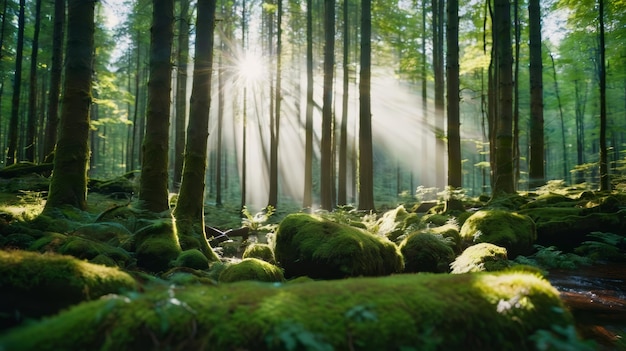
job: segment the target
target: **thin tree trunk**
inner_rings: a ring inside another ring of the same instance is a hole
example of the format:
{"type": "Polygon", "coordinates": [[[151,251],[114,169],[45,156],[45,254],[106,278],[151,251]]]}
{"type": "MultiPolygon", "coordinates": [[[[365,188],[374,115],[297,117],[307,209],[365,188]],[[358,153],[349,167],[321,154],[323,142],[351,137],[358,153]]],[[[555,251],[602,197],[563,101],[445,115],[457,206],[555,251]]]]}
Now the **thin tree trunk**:
{"type": "Polygon", "coordinates": [[[153,22],[151,30],[150,69],[150,77],[148,85],[148,108],[146,118],[146,130],[142,147],[142,162],[139,198],[141,207],[146,210],[157,213],[169,210],[168,191],[168,167],[170,96],[171,88],[171,58],[173,34],[173,0],[153,0],[153,22]]]}
{"type": "MultiPolygon", "coordinates": [[[[575,103],[576,107],[575,111],[576,119],[577,145],[577,164],[581,165],[585,163],[584,154],[584,136],[585,132],[584,123],[584,117],[587,98],[588,88],[587,83],[583,81],[585,86],[584,93],[580,93],[579,82],[577,79],[574,83],[575,85],[575,103]]],[[[582,184],[585,180],[585,175],[583,171],[576,171],[576,184],[582,184]]]]}
{"type": "Polygon", "coordinates": [[[278,200],[278,150],[280,131],[281,103],[282,95],[281,89],[282,77],[281,73],[282,69],[282,59],[281,55],[282,51],[282,0],[277,0],[277,25],[276,61],[276,75],[274,117],[272,118],[270,150],[270,181],[268,206],[276,207],[278,200]]]}
{"type": "Polygon", "coordinates": [[[8,135],[8,147],[5,165],[14,165],[17,161],[18,130],[19,118],[19,110],[21,90],[23,51],[24,42],[25,0],[20,0],[19,5],[18,23],[17,44],[15,60],[15,71],[13,83],[13,89],[11,113],[8,135]]]}
{"type": "Polygon", "coordinates": [[[374,211],[375,209],[373,189],[373,159],[371,99],[370,91],[371,89],[371,0],[362,0],[361,27],[361,55],[360,60],[361,66],[359,92],[360,99],[359,122],[359,182],[360,186],[359,197],[359,209],[374,211]]]}
{"type": "Polygon", "coordinates": [[[49,193],[44,212],[44,214],[63,205],[69,205],[83,210],[87,208],[86,198],[87,188],[87,164],[89,156],[88,141],[90,118],[90,107],[92,100],[92,72],[94,48],[94,11],[95,3],[91,0],[69,0],[68,11],[68,44],[66,48],[66,70],[64,84],[64,92],[59,132],[49,193]]]}
{"type": "Polygon", "coordinates": [[[517,84],[514,84],[514,90],[513,94],[514,98],[513,105],[513,141],[514,173],[514,186],[516,190],[518,187],[520,175],[520,157],[519,134],[519,117],[520,112],[519,107],[519,83],[519,68],[520,50],[521,24],[519,12],[519,0],[514,0],[514,31],[515,39],[514,43],[515,47],[514,60],[514,75],[513,80],[517,84]]]}
{"type": "Polygon", "coordinates": [[[312,205],[312,186],[313,142],[313,91],[314,87],[313,76],[312,22],[312,0],[307,0],[306,29],[306,73],[307,79],[306,101],[307,99],[305,122],[305,164],[304,185],[303,208],[310,208],[312,205]]]}
{"type": "Polygon", "coordinates": [[[608,168],[606,137],[607,123],[606,98],[606,69],[605,46],[604,6],[604,0],[599,0],[599,16],[600,36],[599,40],[600,62],[600,75],[599,79],[600,99],[600,137],[599,135],[600,149],[599,167],[600,177],[600,191],[606,191],[610,190],[610,182],[608,168]]]}
{"type": "Polygon", "coordinates": [[[550,52],[550,57],[552,65],[553,73],[553,77],[555,92],[557,98],[561,125],[562,149],[562,164],[563,178],[567,183],[572,182],[569,176],[567,158],[567,151],[565,133],[565,126],[563,110],[560,95],[554,58],[550,52]]]}
{"type": "Polygon", "coordinates": [[[37,118],[37,67],[37,63],[39,43],[41,8],[41,0],[36,0],[35,21],[33,38],[32,41],[30,73],[28,113],[27,122],[27,129],[25,153],[26,161],[35,162],[35,146],[37,118]]]}
{"type": "Polygon", "coordinates": [[[530,92],[531,96],[530,109],[531,114],[530,119],[530,146],[529,179],[529,190],[533,190],[541,186],[545,183],[544,149],[544,126],[543,103],[543,80],[542,73],[543,69],[542,62],[541,17],[539,0],[530,0],[529,5],[530,54],[530,92]]]}
{"type": "Polygon", "coordinates": [[[349,27],[349,0],[344,0],[343,3],[343,81],[342,108],[342,118],[340,126],[339,156],[338,183],[338,205],[345,205],[347,202],[347,129],[348,111],[349,89],[349,48],[350,44],[349,27]]]}
{"type": "Polygon", "coordinates": [[[187,75],[189,55],[189,37],[190,25],[189,0],[180,0],[180,14],[178,20],[178,35],[176,89],[176,102],[175,106],[176,110],[175,120],[174,145],[174,161],[173,184],[175,191],[179,186],[181,181],[184,155],[185,141],[185,125],[187,117],[187,75]]]}
{"type": "MultiPolygon", "coordinates": [[[[247,181],[247,88],[245,85],[243,89],[242,120],[242,148],[241,193],[240,207],[243,211],[246,205],[247,181]]],[[[242,2],[241,32],[242,40],[242,52],[245,52],[246,48],[246,35],[248,28],[246,14],[246,1],[244,0],[242,2]]]]}
{"type": "Polygon", "coordinates": [[[52,58],[50,80],[50,85],[48,97],[48,104],[46,130],[45,134],[44,143],[43,156],[47,158],[53,152],[57,137],[57,129],[59,118],[58,114],[62,72],[63,66],[63,47],[65,16],[65,0],[55,0],[54,16],[53,39],[52,58]]]}
{"type": "Polygon", "coordinates": [[[324,27],[325,33],[324,56],[324,71],[323,94],[322,121],[321,153],[320,176],[320,191],[321,189],[320,202],[321,208],[327,210],[332,210],[333,206],[332,190],[333,186],[332,169],[333,169],[332,140],[332,110],[334,59],[335,19],[335,0],[324,0],[324,27]]]}

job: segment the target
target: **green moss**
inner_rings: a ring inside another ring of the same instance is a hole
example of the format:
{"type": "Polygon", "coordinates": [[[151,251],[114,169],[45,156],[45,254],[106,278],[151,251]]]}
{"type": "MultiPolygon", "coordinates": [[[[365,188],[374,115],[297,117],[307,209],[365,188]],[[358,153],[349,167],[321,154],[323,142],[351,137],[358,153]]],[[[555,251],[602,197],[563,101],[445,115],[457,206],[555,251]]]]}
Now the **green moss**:
{"type": "Polygon", "coordinates": [[[273,250],[268,244],[257,243],[253,243],[246,247],[243,253],[242,258],[256,258],[267,262],[273,264],[277,263],[276,262],[273,250]]]}
{"type": "Polygon", "coordinates": [[[209,265],[209,262],[205,255],[200,251],[196,249],[192,249],[190,250],[186,250],[181,252],[173,263],[175,267],[186,267],[194,269],[208,269],[209,265]]]}
{"type": "Polygon", "coordinates": [[[287,216],[281,222],[276,234],[274,251],[276,259],[280,266],[284,268],[286,277],[293,277],[303,275],[313,278],[334,279],[352,276],[369,276],[384,275],[402,271],[404,265],[399,251],[396,245],[384,237],[374,235],[354,227],[325,220],[319,217],[300,213],[287,216]]]}
{"type": "MultiPolygon", "coordinates": [[[[0,251],[0,288],[3,297],[0,301],[0,316],[6,317],[21,315],[29,317],[37,317],[55,313],[62,309],[85,300],[94,299],[106,294],[119,292],[136,288],[136,284],[132,277],[120,270],[93,264],[68,256],[53,254],[42,254],[24,251],[0,251]]],[[[2,324],[10,324],[15,320],[2,320],[2,324]]]]}
{"type": "Polygon", "coordinates": [[[393,241],[394,241],[400,236],[404,234],[405,220],[409,215],[404,206],[400,205],[394,209],[387,211],[376,221],[377,233],[382,236],[384,236],[393,241]]]}
{"type": "Polygon", "coordinates": [[[462,350],[524,350],[535,349],[529,336],[538,330],[549,329],[554,325],[572,326],[571,316],[566,312],[557,292],[547,281],[537,275],[523,272],[500,272],[458,275],[427,274],[312,282],[301,284],[272,284],[256,282],[221,284],[215,287],[193,286],[182,288],[165,287],[131,297],[115,296],[80,305],[55,317],[30,326],[14,330],[0,337],[0,347],[7,350],[137,350],[142,349],[239,350],[406,350],[411,349],[462,350]]]}
{"type": "Polygon", "coordinates": [[[66,242],[67,236],[63,234],[52,232],[45,232],[42,237],[39,238],[32,243],[28,249],[28,251],[37,251],[42,252],[51,251],[55,252],[66,242]]]}
{"type": "Polygon", "coordinates": [[[247,258],[237,263],[229,265],[219,274],[219,282],[234,282],[248,280],[253,280],[267,282],[281,282],[285,280],[281,269],[274,265],[262,260],[254,258],[247,258]]]}
{"type": "Polygon", "coordinates": [[[77,236],[67,236],[62,245],[58,249],[59,253],[72,256],[83,259],[91,260],[100,255],[106,256],[115,261],[118,266],[123,267],[127,266],[133,260],[129,252],[121,248],[89,239],[77,236]]]}
{"type": "Polygon", "coordinates": [[[508,261],[506,248],[501,247],[488,243],[480,243],[475,245],[471,246],[464,250],[462,254],[455,259],[450,266],[452,269],[452,273],[456,274],[472,272],[487,271],[497,271],[502,270],[511,266],[510,262],[508,261]]]}
{"type": "Polygon", "coordinates": [[[152,272],[161,272],[167,270],[172,260],[175,260],[182,251],[173,225],[171,219],[153,221],[152,224],[142,228],[134,234],[135,250],[137,261],[137,265],[152,272]]]}
{"type": "Polygon", "coordinates": [[[449,265],[454,260],[455,256],[454,252],[444,238],[439,235],[421,232],[415,232],[403,240],[399,247],[404,258],[405,266],[405,272],[423,272],[444,273],[449,271],[449,265]]]}
{"type": "Polygon", "coordinates": [[[459,228],[456,224],[449,223],[442,226],[430,228],[427,230],[430,232],[437,235],[441,235],[450,245],[454,251],[454,252],[458,254],[462,251],[462,240],[460,235],[459,228]]]}
{"type": "Polygon", "coordinates": [[[71,234],[82,237],[116,246],[118,246],[130,240],[132,233],[125,227],[119,223],[111,222],[101,222],[97,223],[91,223],[79,227],[71,234]]]}
{"type": "Polygon", "coordinates": [[[34,237],[30,235],[22,233],[14,233],[16,234],[11,234],[5,237],[5,239],[2,244],[5,247],[17,249],[26,249],[32,245],[35,241],[34,237]]]}
{"type": "Polygon", "coordinates": [[[445,225],[451,218],[454,218],[451,216],[446,214],[434,213],[430,213],[425,215],[422,218],[422,222],[428,224],[439,226],[445,225]]]}
{"type": "Polygon", "coordinates": [[[520,254],[525,254],[532,251],[532,246],[537,238],[537,232],[533,220],[528,216],[504,210],[480,210],[468,218],[461,228],[460,235],[467,242],[475,244],[485,242],[501,246],[506,248],[509,255],[513,258],[520,254]]]}

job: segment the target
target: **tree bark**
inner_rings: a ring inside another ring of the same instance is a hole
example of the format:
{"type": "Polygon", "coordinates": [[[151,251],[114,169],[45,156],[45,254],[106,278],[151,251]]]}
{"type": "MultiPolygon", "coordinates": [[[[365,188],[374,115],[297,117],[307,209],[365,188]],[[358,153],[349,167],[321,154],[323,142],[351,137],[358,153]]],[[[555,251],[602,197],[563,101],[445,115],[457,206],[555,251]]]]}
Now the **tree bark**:
{"type": "Polygon", "coordinates": [[[184,155],[185,141],[185,131],[187,115],[187,75],[189,55],[189,37],[190,25],[189,0],[180,0],[180,12],[178,20],[178,32],[176,84],[176,106],[174,141],[174,161],[173,184],[175,189],[178,189],[181,181],[184,155]]]}
{"type": "Polygon", "coordinates": [[[543,101],[543,80],[541,25],[540,5],[539,0],[530,0],[528,7],[529,11],[530,51],[530,110],[531,114],[530,119],[530,140],[529,183],[529,190],[533,190],[545,184],[544,149],[544,130],[543,101]]]}
{"type": "Polygon", "coordinates": [[[307,78],[306,103],[305,130],[305,164],[304,185],[303,208],[309,208],[312,206],[312,184],[313,144],[313,91],[314,87],[313,76],[313,59],[312,36],[312,0],[307,0],[306,29],[306,74],[307,78]]]}
{"type": "Polygon", "coordinates": [[[360,60],[361,66],[359,92],[360,98],[359,109],[359,179],[360,187],[358,208],[361,210],[367,210],[374,211],[375,207],[373,193],[373,153],[371,115],[371,97],[370,93],[371,87],[371,0],[362,0],[361,27],[361,51],[360,60]]]}
{"type": "Polygon", "coordinates": [[[66,51],[66,70],[64,84],[64,92],[59,132],[54,161],[54,165],[48,198],[45,206],[44,213],[64,205],[68,205],[84,210],[86,209],[87,177],[87,164],[89,156],[88,141],[90,118],[90,108],[92,101],[92,73],[94,49],[94,10],[95,4],[93,0],[68,0],[68,35],[66,51]]]}
{"type": "Polygon", "coordinates": [[[26,133],[25,154],[25,158],[27,161],[34,162],[35,158],[36,145],[35,141],[36,137],[37,121],[37,71],[38,67],[37,63],[39,47],[39,36],[41,24],[41,0],[36,0],[35,20],[33,37],[31,47],[30,81],[29,86],[29,104],[26,133]]]}
{"type": "Polygon", "coordinates": [[[20,0],[19,5],[17,43],[15,61],[15,74],[13,80],[13,90],[11,112],[8,134],[8,147],[5,165],[8,166],[16,163],[17,159],[18,130],[20,97],[21,93],[21,82],[23,58],[25,10],[25,0],[20,0]]]}
{"type": "Polygon", "coordinates": [[[600,64],[599,80],[600,98],[600,134],[599,138],[600,148],[599,166],[600,178],[600,191],[606,191],[610,190],[610,182],[608,170],[608,152],[606,142],[607,117],[606,104],[606,69],[605,46],[604,6],[604,0],[599,0],[599,22],[600,36],[599,40],[600,64]]]}
{"type": "Polygon", "coordinates": [[[338,205],[343,205],[347,204],[347,129],[348,111],[349,89],[349,51],[350,47],[349,24],[349,0],[344,0],[343,5],[343,80],[342,109],[342,117],[340,126],[340,130],[338,176],[338,205]]]}
{"type": "Polygon", "coordinates": [[[324,0],[324,29],[325,33],[324,56],[323,104],[322,109],[321,161],[320,168],[320,205],[322,209],[328,210],[332,210],[333,206],[332,190],[333,188],[333,180],[332,176],[333,172],[332,135],[332,109],[334,62],[335,19],[335,0],[324,0]]]}
{"type": "Polygon", "coordinates": [[[150,68],[150,76],[148,84],[148,108],[146,118],[146,130],[142,148],[142,161],[139,197],[141,207],[146,210],[157,213],[169,210],[168,195],[168,167],[170,96],[171,86],[171,58],[173,35],[173,0],[153,0],[153,21],[151,29],[150,68]]]}
{"type": "Polygon", "coordinates": [[[280,131],[281,106],[282,94],[282,59],[281,55],[282,51],[282,0],[277,0],[277,21],[276,25],[277,29],[276,56],[276,71],[275,102],[270,134],[270,181],[268,205],[276,208],[278,201],[278,181],[279,169],[278,151],[280,131]]]}
{"type": "Polygon", "coordinates": [[[53,151],[56,143],[57,135],[57,128],[59,120],[58,113],[62,71],[63,65],[63,47],[65,16],[65,0],[55,0],[54,5],[54,15],[53,38],[52,58],[48,102],[47,118],[44,141],[43,156],[48,157],[53,151]]]}

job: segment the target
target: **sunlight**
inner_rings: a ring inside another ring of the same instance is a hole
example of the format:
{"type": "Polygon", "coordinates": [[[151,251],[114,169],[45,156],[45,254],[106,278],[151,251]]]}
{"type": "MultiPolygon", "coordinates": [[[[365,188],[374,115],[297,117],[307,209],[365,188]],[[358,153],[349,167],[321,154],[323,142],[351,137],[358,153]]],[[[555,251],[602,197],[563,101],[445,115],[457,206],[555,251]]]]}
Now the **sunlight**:
{"type": "Polygon", "coordinates": [[[253,52],[248,51],[238,58],[236,62],[235,67],[236,74],[241,81],[247,84],[254,84],[258,83],[264,79],[264,75],[267,71],[267,66],[264,62],[264,58],[260,55],[253,52]]]}

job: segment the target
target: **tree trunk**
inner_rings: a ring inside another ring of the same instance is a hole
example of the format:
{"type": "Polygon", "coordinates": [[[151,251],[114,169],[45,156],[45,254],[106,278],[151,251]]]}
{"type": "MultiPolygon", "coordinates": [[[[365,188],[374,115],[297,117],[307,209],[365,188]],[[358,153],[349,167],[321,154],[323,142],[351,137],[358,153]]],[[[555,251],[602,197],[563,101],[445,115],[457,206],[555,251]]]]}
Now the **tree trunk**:
{"type": "Polygon", "coordinates": [[[375,209],[373,189],[373,159],[371,99],[370,91],[371,89],[371,0],[362,0],[361,27],[361,51],[360,62],[361,66],[359,92],[360,98],[359,109],[359,182],[360,186],[359,197],[359,209],[374,211],[375,209]]]}
{"type": "Polygon", "coordinates": [[[282,89],[281,85],[282,81],[282,59],[281,55],[282,51],[282,0],[277,0],[277,25],[276,61],[276,74],[275,97],[275,103],[270,134],[270,181],[268,206],[276,208],[278,200],[278,152],[281,110],[282,89]]]}
{"type": "Polygon", "coordinates": [[[561,101],[559,88],[557,79],[557,75],[554,58],[551,52],[550,57],[552,65],[554,86],[558,104],[561,127],[562,149],[562,164],[563,178],[567,183],[572,182],[569,176],[567,158],[567,149],[565,133],[565,126],[563,110],[561,101]]]}
{"type": "MultiPolygon", "coordinates": [[[[243,91],[242,118],[242,148],[241,183],[241,192],[240,207],[242,211],[246,206],[247,180],[247,88],[244,84],[243,91]]],[[[245,52],[247,41],[246,35],[248,28],[246,14],[246,1],[242,0],[241,34],[242,52],[245,52]]]]}
{"type": "Polygon", "coordinates": [[[306,100],[305,133],[305,164],[304,185],[303,208],[309,208],[312,206],[312,184],[313,144],[313,91],[314,87],[313,76],[312,22],[312,0],[307,0],[306,29],[306,71],[307,81],[306,100]]]}
{"type": "Polygon", "coordinates": [[[156,213],[165,211],[169,209],[168,196],[168,167],[170,96],[171,86],[171,57],[173,34],[173,0],[153,0],[153,21],[151,31],[150,66],[150,76],[148,86],[148,108],[146,118],[146,130],[142,148],[142,162],[140,188],[139,194],[140,206],[144,209],[156,213]]]}
{"type": "MultiPolygon", "coordinates": [[[[460,85],[459,78],[459,46],[458,41],[459,23],[458,9],[459,7],[458,0],[448,0],[447,5],[447,15],[448,23],[446,35],[447,43],[447,67],[446,71],[447,75],[446,79],[447,85],[447,118],[448,162],[448,190],[451,191],[462,187],[462,162],[460,132],[460,112],[459,105],[460,101],[459,94],[460,85]]],[[[461,200],[453,196],[449,196],[446,200],[446,211],[464,210],[461,200]]]]}
{"type": "Polygon", "coordinates": [[[38,55],[41,10],[41,0],[36,0],[35,20],[34,31],[31,47],[30,84],[29,82],[29,107],[27,121],[25,156],[27,161],[34,162],[35,160],[36,143],[35,143],[37,123],[37,71],[38,67],[37,63],[38,55]]]}
{"type": "Polygon", "coordinates": [[[539,0],[530,0],[529,4],[530,58],[530,133],[529,187],[529,190],[533,190],[545,184],[544,149],[544,126],[543,105],[542,50],[540,5],[539,0]]]}
{"type": "Polygon", "coordinates": [[[496,197],[502,194],[510,194],[515,193],[513,167],[513,163],[512,108],[512,92],[513,88],[512,73],[511,23],[510,5],[509,0],[495,0],[494,28],[493,33],[496,37],[494,41],[496,45],[497,69],[497,80],[498,110],[496,136],[495,173],[493,196],[496,197]]]}
{"type": "Polygon", "coordinates": [[[195,41],[195,54],[191,101],[181,187],[174,215],[179,236],[195,236],[198,241],[188,240],[181,240],[181,246],[183,250],[195,248],[201,250],[210,260],[217,260],[217,256],[210,248],[206,239],[204,227],[204,209],[205,175],[207,164],[207,149],[209,117],[209,113],[211,102],[211,82],[213,58],[213,40],[216,5],[216,0],[198,0],[196,29],[198,34],[195,41]],[[190,243],[198,242],[199,247],[194,247],[190,243]],[[194,235],[195,231],[200,235],[194,235]]]}
{"type": "Polygon", "coordinates": [[[333,200],[332,196],[333,180],[332,175],[333,165],[332,142],[332,105],[333,89],[334,59],[335,21],[335,0],[324,0],[324,27],[325,33],[324,56],[324,70],[323,93],[321,144],[320,185],[320,208],[331,211],[333,207],[333,200]]]}
{"type": "Polygon", "coordinates": [[[180,14],[178,20],[177,68],[176,83],[176,106],[174,141],[174,162],[173,183],[174,189],[178,189],[181,181],[184,155],[185,139],[185,132],[187,112],[187,75],[189,55],[189,37],[190,25],[189,0],[180,0],[180,14]]]}
{"type": "MultiPolygon", "coordinates": [[[[579,81],[577,80],[574,82],[575,86],[575,108],[576,124],[577,142],[576,140],[577,148],[577,164],[580,165],[584,164],[585,160],[584,155],[584,137],[585,133],[584,122],[585,109],[586,105],[588,89],[587,83],[583,80],[584,88],[584,92],[580,92],[579,81]]],[[[576,184],[580,184],[586,181],[584,172],[580,170],[576,172],[576,184]]]]}
{"type": "Polygon", "coordinates": [[[47,120],[44,141],[43,156],[48,157],[53,151],[56,143],[57,135],[57,129],[59,118],[58,113],[62,71],[63,67],[63,47],[65,16],[65,0],[55,0],[54,5],[54,16],[53,39],[52,57],[49,92],[48,97],[48,101],[47,120]]]}
{"type": "Polygon", "coordinates": [[[338,191],[337,195],[338,199],[338,205],[343,205],[347,204],[347,131],[349,88],[349,48],[350,44],[349,37],[349,0],[343,0],[343,7],[343,83],[342,106],[342,118],[340,126],[339,156],[338,183],[338,191]]]}
{"type": "Polygon", "coordinates": [[[66,69],[64,83],[64,93],[60,123],[59,133],[54,160],[54,165],[48,198],[43,212],[48,212],[63,205],[69,205],[84,210],[86,209],[87,175],[87,164],[89,156],[88,142],[92,83],[92,72],[94,49],[94,11],[95,3],[91,0],[69,0],[68,7],[68,37],[66,49],[66,69]]]}
{"type": "Polygon", "coordinates": [[[444,93],[444,43],[443,39],[444,17],[444,0],[432,0],[433,38],[433,64],[434,76],[435,94],[434,98],[435,106],[435,162],[436,184],[439,189],[445,187],[445,158],[444,123],[445,119],[444,112],[445,108],[444,93]]]}
{"type": "Polygon", "coordinates": [[[600,178],[600,191],[606,191],[610,190],[610,182],[608,168],[606,137],[607,122],[606,99],[606,69],[605,46],[604,6],[604,0],[599,0],[599,18],[600,36],[599,40],[600,64],[600,75],[599,79],[600,99],[600,134],[599,138],[600,148],[599,166],[600,178]]]}
{"type": "Polygon", "coordinates": [[[19,110],[21,90],[22,63],[24,40],[25,4],[25,0],[20,0],[19,5],[17,43],[15,62],[15,74],[13,80],[13,89],[11,113],[8,134],[8,147],[5,165],[7,166],[16,163],[17,159],[18,130],[19,118],[19,110]]]}

